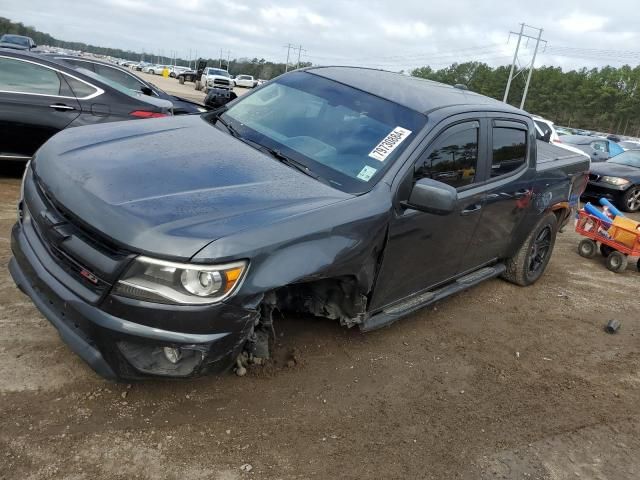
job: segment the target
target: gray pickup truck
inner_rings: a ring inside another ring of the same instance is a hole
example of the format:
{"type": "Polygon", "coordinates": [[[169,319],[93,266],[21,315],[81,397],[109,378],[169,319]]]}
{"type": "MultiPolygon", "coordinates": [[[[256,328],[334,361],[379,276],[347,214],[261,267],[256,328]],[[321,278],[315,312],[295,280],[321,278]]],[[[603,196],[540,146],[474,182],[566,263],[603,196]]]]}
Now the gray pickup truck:
{"type": "Polygon", "coordinates": [[[12,232],[11,274],[19,287],[58,330],[64,341],[100,374],[108,378],[185,377],[228,369],[239,359],[268,357],[275,309],[332,318],[344,325],[367,331],[386,326],[420,308],[497,276],[524,287],[539,280],[550,259],[558,230],[569,220],[587,181],[589,158],[537,140],[531,115],[503,103],[462,89],[378,70],[340,67],[316,67],[286,74],[209,114],[74,128],[56,135],[37,152],[25,174],[18,221],[12,232]]]}

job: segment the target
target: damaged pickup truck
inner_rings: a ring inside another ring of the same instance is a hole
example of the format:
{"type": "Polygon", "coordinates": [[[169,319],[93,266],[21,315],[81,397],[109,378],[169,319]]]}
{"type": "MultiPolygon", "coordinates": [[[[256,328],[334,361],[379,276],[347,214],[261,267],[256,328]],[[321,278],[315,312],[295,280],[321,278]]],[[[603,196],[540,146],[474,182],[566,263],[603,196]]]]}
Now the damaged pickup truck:
{"type": "Polygon", "coordinates": [[[218,110],[206,114],[74,128],[58,133],[38,151],[24,175],[18,221],[13,229],[10,271],[17,285],[58,330],[63,340],[99,374],[115,380],[156,376],[185,377],[229,369],[240,356],[268,357],[273,310],[301,312],[337,320],[343,325],[367,331],[385,326],[427,305],[496,276],[525,287],[539,280],[549,262],[558,229],[567,222],[586,184],[589,158],[537,141],[533,120],[526,112],[469,91],[384,71],[342,67],[317,67],[285,74],[218,110]]]}

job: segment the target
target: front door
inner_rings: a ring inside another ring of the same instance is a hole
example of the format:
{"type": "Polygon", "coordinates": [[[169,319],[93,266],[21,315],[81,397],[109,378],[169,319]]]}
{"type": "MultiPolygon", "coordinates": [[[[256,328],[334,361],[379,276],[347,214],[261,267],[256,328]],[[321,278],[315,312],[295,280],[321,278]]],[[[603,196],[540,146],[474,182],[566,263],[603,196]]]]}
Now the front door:
{"type": "Polygon", "coordinates": [[[385,249],[382,265],[369,309],[375,310],[454,278],[463,269],[462,260],[477,227],[484,203],[485,191],[480,183],[486,174],[486,127],[483,119],[467,119],[446,126],[419,157],[401,185],[397,196],[407,196],[413,184],[421,178],[430,178],[454,186],[458,191],[458,199],[455,211],[448,215],[436,215],[407,208],[399,210],[390,224],[388,243],[385,249]]]}
{"type": "Polygon", "coordinates": [[[80,106],[60,73],[53,69],[34,62],[0,55],[0,158],[30,158],[44,142],[71,123],[80,114],[80,106]]]}

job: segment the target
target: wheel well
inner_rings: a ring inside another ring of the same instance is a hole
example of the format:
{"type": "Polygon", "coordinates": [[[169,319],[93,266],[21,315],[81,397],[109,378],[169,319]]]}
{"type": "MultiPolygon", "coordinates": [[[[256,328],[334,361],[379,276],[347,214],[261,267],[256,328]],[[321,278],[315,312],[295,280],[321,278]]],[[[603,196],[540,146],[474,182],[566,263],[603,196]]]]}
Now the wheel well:
{"type": "Polygon", "coordinates": [[[307,282],[292,284],[278,288],[271,297],[275,302],[274,308],[284,311],[292,311],[337,320],[343,325],[350,326],[361,322],[362,318],[366,311],[367,297],[360,289],[356,277],[352,276],[344,276],[332,278],[320,279],[307,282]]]}

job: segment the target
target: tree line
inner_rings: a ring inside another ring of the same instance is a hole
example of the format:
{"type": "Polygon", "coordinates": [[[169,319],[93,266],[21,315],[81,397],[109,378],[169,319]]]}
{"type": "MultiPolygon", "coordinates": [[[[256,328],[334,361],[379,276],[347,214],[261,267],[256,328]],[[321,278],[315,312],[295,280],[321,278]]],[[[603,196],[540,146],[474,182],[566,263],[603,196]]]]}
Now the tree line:
{"type": "MultiPolygon", "coordinates": [[[[626,65],[618,68],[609,66],[599,68],[564,71],[559,67],[537,67],[533,73],[524,108],[530,112],[552,120],[557,124],[570,127],[640,137],[640,66],[633,67],[626,65]]],[[[491,67],[483,62],[453,63],[445,68],[435,70],[428,66],[415,69],[410,73],[415,76],[453,85],[464,84],[472,91],[502,100],[509,74],[510,66],[491,67]]],[[[523,74],[512,81],[508,103],[519,107],[526,78],[523,74]]]]}
{"type": "MultiPolygon", "coordinates": [[[[152,54],[141,52],[96,46],[79,42],[71,42],[57,39],[47,33],[41,32],[32,27],[23,24],[19,22],[14,22],[7,18],[0,17],[0,35],[7,33],[28,36],[32,38],[37,45],[44,45],[89,53],[121,59],[136,61],[146,61],[152,63],[158,63],[173,64],[173,59],[166,57],[162,58],[152,54]]],[[[251,59],[245,58],[234,59],[230,60],[227,66],[227,59],[209,58],[199,60],[206,60],[209,66],[220,66],[227,68],[231,75],[245,74],[268,80],[285,72],[286,67],[285,63],[278,63],[256,58],[251,59]]],[[[181,66],[194,66],[194,62],[188,59],[176,58],[175,64],[181,66]]],[[[310,66],[310,63],[301,63],[301,67],[310,66]]]]}

